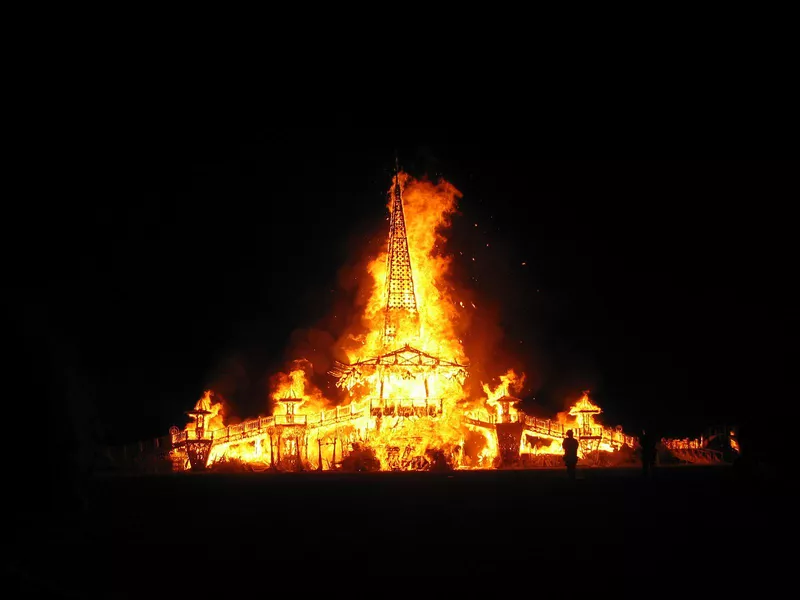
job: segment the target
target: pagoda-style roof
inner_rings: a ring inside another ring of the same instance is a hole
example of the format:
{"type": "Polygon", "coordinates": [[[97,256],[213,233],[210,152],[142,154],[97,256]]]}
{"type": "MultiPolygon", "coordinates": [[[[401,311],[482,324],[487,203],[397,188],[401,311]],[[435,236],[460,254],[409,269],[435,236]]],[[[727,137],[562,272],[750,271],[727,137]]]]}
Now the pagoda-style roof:
{"type": "Polygon", "coordinates": [[[569,414],[573,415],[582,414],[598,414],[602,412],[599,406],[593,404],[588,397],[588,391],[585,391],[582,397],[575,405],[570,408],[569,414]]]}
{"type": "Polygon", "coordinates": [[[512,404],[521,402],[521,399],[513,396],[507,395],[505,395],[500,398],[496,400],[496,402],[501,403],[507,403],[512,404]]]}
{"type": "Polygon", "coordinates": [[[368,371],[370,367],[426,367],[434,369],[445,369],[460,370],[467,369],[469,365],[463,365],[454,361],[444,359],[407,345],[400,348],[372,358],[368,358],[349,364],[338,361],[334,361],[334,366],[329,373],[338,377],[343,377],[355,369],[368,371]]]}
{"type": "Polygon", "coordinates": [[[343,380],[350,377],[372,372],[379,367],[407,369],[420,368],[427,370],[444,370],[453,372],[454,374],[465,375],[468,365],[444,359],[412,347],[407,344],[398,349],[375,357],[362,360],[349,364],[335,361],[334,366],[328,373],[343,380]]]}
{"type": "Polygon", "coordinates": [[[279,398],[275,400],[276,402],[295,403],[303,402],[304,398],[296,396],[292,391],[292,394],[279,398]]]}

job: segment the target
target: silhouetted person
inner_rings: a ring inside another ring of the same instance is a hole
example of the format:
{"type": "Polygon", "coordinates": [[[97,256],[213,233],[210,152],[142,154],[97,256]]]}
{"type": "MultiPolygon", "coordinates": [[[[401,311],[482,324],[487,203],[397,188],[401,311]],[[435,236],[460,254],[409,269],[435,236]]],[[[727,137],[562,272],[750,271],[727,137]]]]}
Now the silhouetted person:
{"type": "Polygon", "coordinates": [[[647,430],[642,430],[642,434],[639,439],[639,443],[641,451],[641,456],[642,472],[643,476],[647,476],[649,473],[655,461],[656,450],[655,445],[655,441],[652,436],[645,431],[647,430]]]}
{"type": "Polygon", "coordinates": [[[563,459],[566,466],[568,475],[570,479],[575,479],[575,472],[578,459],[578,442],[574,437],[573,430],[568,430],[565,438],[562,443],[562,447],[564,451],[563,459]]]}

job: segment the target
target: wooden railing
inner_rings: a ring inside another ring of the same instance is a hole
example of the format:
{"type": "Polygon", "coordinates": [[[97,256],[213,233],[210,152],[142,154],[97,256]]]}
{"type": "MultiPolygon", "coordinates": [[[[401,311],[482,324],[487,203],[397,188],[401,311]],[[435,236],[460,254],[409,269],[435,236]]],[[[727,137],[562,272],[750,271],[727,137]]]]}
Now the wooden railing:
{"type": "Polygon", "coordinates": [[[566,438],[566,432],[571,429],[577,438],[592,438],[616,447],[627,445],[634,448],[637,443],[637,438],[626,434],[619,429],[614,429],[600,425],[580,427],[574,424],[564,424],[560,422],[523,415],[522,419],[525,429],[554,438],[566,438]]]}
{"type": "MultiPolygon", "coordinates": [[[[547,419],[541,419],[525,415],[520,415],[520,420],[523,424],[524,430],[533,432],[548,437],[560,439],[566,437],[566,431],[572,429],[577,439],[591,438],[615,447],[620,447],[625,444],[632,448],[637,445],[637,438],[625,434],[619,430],[597,425],[593,427],[579,427],[575,425],[565,424],[547,419]]],[[[488,415],[486,420],[471,417],[467,417],[463,420],[471,425],[488,428],[493,427],[497,421],[495,415],[488,415]]]]}
{"type": "MultiPolygon", "coordinates": [[[[269,434],[270,427],[298,424],[312,427],[321,426],[354,420],[370,414],[374,402],[360,404],[357,409],[355,404],[340,406],[310,414],[281,414],[250,419],[237,424],[214,430],[204,429],[202,439],[211,439],[215,444],[228,443],[269,434]]],[[[541,419],[520,413],[519,417],[525,429],[541,435],[560,439],[565,437],[567,430],[572,429],[577,438],[591,438],[618,448],[624,444],[634,448],[638,438],[624,434],[621,430],[597,425],[593,427],[579,427],[562,423],[548,419],[541,419]]],[[[394,399],[391,404],[398,407],[410,407],[441,406],[441,399],[428,400],[394,399]]],[[[181,444],[188,440],[199,439],[197,429],[182,430],[172,436],[173,446],[181,444]]],[[[487,420],[470,417],[465,417],[464,422],[480,427],[493,428],[496,422],[496,415],[487,415],[487,420]]]]}
{"type": "Polygon", "coordinates": [[[246,420],[241,423],[214,430],[203,430],[202,438],[198,434],[198,430],[194,429],[183,430],[172,435],[172,442],[173,446],[181,444],[188,440],[209,439],[216,443],[227,443],[253,437],[269,434],[269,427],[297,424],[311,426],[318,426],[350,421],[366,415],[367,407],[361,407],[357,409],[352,404],[344,407],[337,407],[312,414],[282,414],[246,420]]]}

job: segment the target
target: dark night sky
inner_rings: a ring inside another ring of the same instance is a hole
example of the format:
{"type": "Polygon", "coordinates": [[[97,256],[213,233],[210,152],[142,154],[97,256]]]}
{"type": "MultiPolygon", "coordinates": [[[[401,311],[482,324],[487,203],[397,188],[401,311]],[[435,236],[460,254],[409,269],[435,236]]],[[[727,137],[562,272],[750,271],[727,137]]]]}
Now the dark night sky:
{"type": "Polygon", "coordinates": [[[752,217],[762,201],[797,201],[797,163],[732,161],[544,160],[541,146],[528,153],[523,140],[470,137],[436,129],[357,128],[345,120],[317,128],[132,127],[109,132],[75,158],[77,184],[46,208],[32,201],[16,207],[18,220],[41,219],[41,224],[12,267],[12,335],[21,351],[13,389],[32,404],[42,394],[59,404],[64,391],[77,389],[84,416],[94,411],[110,443],[152,438],[179,424],[207,384],[225,389],[237,417],[249,417],[264,411],[267,381],[305,339],[324,343],[325,332],[338,333],[332,316],[351,303],[354,290],[342,286],[356,261],[386,238],[385,197],[396,149],[403,166],[413,175],[444,176],[464,194],[448,242],[456,257],[455,270],[496,326],[492,353],[530,375],[522,397],[548,414],[563,408],[563,399],[589,386],[606,422],[634,431],[646,423],[669,435],[696,434],[716,422],[742,419],[754,399],[741,391],[732,373],[755,368],[758,345],[741,343],[753,327],[753,285],[771,277],[754,256],[764,233],[752,217]]]}

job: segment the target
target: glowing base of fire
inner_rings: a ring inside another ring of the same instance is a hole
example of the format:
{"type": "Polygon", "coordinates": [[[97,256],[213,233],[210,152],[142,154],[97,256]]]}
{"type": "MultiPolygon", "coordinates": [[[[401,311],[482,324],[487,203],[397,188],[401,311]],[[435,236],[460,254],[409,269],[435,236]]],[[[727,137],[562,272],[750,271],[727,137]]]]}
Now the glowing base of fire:
{"type": "Polygon", "coordinates": [[[580,443],[579,455],[583,458],[599,452],[612,453],[624,446],[633,448],[637,440],[619,431],[588,423],[567,423],[530,417],[522,413],[506,414],[500,419],[484,410],[466,410],[466,401],[427,401],[419,406],[397,404],[391,411],[377,410],[370,400],[312,414],[286,414],[249,420],[236,425],[211,430],[172,432],[174,452],[178,456],[185,452],[187,444],[199,435],[213,442],[208,457],[208,465],[229,461],[282,470],[401,470],[486,469],[524,465],[532,455],[562,455],[561,442],[570,428],[575,430],[580,443]],[[500,443],[498,431],[510,427],[518,432],[504,445],[500,443]]]}

